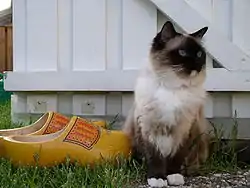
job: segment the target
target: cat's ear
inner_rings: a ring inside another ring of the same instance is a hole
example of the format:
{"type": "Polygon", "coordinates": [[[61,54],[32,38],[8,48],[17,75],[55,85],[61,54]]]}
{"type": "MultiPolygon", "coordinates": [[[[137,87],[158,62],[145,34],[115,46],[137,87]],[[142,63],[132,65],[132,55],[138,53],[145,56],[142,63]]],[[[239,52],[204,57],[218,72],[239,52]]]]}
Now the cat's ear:
{"type": "Polygon", "coordinates": [[[206,32],[207,32],[208,28],[209,27],[203,27],[203,28],[195,32],[190,34],[191,36],[198,39],[202,39],[206,32]]]}
{"type": "Polygon", "coordinates": [[[177,34],[177,33],[173,25],[170,21],[167,21],[163,26],[160,33],[161,33],[161,39],[165,42],[166,42],[170,39],[176,36],[177,34]]]}

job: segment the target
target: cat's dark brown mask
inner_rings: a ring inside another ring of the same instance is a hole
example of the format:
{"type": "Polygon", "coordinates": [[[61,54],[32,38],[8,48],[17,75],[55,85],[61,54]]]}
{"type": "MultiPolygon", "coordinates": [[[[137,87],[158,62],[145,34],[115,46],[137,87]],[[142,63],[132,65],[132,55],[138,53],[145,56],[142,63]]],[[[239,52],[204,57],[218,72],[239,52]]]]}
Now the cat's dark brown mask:
{"type": "Polygon", "coordinates": [[[197,71],[198,73],[205,68],[206,60],[206,54],[204,48],[201,46],[200,41],[207,31],[209,27],[205,27],[195,32],[190,34],[184,35],[175,31],[173,24],[168,20],[163,26],[160,32],[156,36],[153,40],[151,51],[153,58],[157,59],[157,62],[161,64],[161,69],[165,66],[167,68],[171,68],[178,73],[189,75],[194,71],[197,71]]]}

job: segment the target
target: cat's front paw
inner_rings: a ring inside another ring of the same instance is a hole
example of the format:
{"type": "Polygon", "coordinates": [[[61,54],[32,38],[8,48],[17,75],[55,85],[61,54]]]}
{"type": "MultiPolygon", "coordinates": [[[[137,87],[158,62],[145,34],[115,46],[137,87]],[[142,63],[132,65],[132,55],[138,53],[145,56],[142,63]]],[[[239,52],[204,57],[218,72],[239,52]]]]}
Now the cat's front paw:
{"type": "Polygon", "coordinates": [[[148,180],[147,178],[148,185],[151,187],[157,188],[166,187],[168,186],[168,184],[167,180],[164,180],[160,178],[149,178],[148,180]]]}
{"type": "Polygon", "coordinates": [[[179,174],[170,174],[172,175],[168,175],[167,178],[168,184],[172,186],[177,186],[184,185],[185,182],[184,179],[183,175],[179,174]]]}

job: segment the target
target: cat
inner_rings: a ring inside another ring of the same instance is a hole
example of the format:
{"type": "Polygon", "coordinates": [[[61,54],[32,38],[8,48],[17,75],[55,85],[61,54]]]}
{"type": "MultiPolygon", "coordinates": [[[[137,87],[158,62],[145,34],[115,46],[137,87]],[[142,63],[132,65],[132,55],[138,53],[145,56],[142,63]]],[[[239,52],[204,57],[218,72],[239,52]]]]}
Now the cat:
{"type": "Polygon", "coordinates": [[[133,148],[133,154],[140,158],[145,157],[148,184],[153,187],[162,187],[168,184],[167,176],[173,174],[178,174],[182,172],[182,167],[188,163],[193,163],[198,166],[200,162],[205,161],[207,157],[207,139],[203,133],[206,129],[206,124],[203,109],[207,94],[204,85],[206,77],[206,54],[201,42],[203,37],[207,31],[209,27],[204,27],[190,34],[182,34],[176,31],[171,21],[166,21],[162,28],[153,39],[149,53],[148,61],[145,67],[141,70],[136,82],[134,92],[134,103],[126,119],[123,129],[124,133],[130,138],[133,148]],[[190,149],[191,142],[197,135],[201,135],[198,145],[194,149],[190,149]],[[191,155],[189,151],[193,151],[191,155]]]}

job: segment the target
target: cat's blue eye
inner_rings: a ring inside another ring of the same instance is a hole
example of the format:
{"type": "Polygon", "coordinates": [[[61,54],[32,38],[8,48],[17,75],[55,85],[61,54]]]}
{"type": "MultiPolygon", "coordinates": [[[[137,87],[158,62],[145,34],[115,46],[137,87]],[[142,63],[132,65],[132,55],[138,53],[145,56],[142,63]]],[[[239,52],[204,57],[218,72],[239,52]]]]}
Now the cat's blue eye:
{"type": "Polygon", "coordinates": [[[197,53],[197,57],[200,58],[202,55],[202,51],[198,51],[197,53]]]}
{"type": "Polygon", "coordinates": [[[184,57],[185,56],[188,54],[184,51],[186,50],[178,50],[179,55],[184,57]]]}

